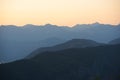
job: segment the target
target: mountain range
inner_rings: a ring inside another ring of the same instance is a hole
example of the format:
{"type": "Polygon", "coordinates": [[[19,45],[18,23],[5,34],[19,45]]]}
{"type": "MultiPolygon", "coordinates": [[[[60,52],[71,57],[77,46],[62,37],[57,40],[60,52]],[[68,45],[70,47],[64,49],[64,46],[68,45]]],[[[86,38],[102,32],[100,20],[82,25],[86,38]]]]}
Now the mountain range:
{"type": "Polygon", "coordinates": [[[78,24],[72,27],[64,26],[59,26],[50,24],[42,25],[36,25],[28,24],[23,26],[7,25],[1,25],[0,28],[0,62],[9,62],[17,60],[22,59],[30,54],[34,51],[39,48],[45,47],[49,47],[64,43],[65,42],[74,39],[84,39],[91,40],[95,41],[99,43],[108,43],[113,40],[119,38],[120,38],[120,25],[112,25],[106,24],[95,23],[91,24],[78,24]]]}
{"type": "Polygon", "coordinates": [[[74,48],[57,51],[49,51],[41,53],[42,52],[38,52],[39,54],[30,59],[26,59],[13,62],[4,64],[0,64],[0,80],[40,80],[120,80],[120,57],[119,59],[120,53],[120,45],[114,44],[116,45],[105,45],[93,47],[81,48],[74,48]]]}
{"type": "Polygon", "coordinates": [[[107,44],[99,43],[95,42],[95,41],[84,39],[74,39],[70,40],[64,43],[60,44],[50,47],[46,47],[40,48],[34,51],[29,55],[25,58],[29,58],[28,59],[33,57],[41,53],[45,52],[54,51],[58,51],[66,49],[76,48],[80,48],[93,47],[104,45],[105,45],[107,44]]]}

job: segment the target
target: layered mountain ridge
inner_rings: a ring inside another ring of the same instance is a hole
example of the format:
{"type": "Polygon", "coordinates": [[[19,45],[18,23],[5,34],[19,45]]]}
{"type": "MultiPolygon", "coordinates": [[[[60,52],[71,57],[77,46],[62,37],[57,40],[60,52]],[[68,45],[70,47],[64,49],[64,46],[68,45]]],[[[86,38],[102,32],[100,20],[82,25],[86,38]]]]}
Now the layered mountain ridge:
{"type": "Polygon", "coordinates": [[[101,43],[97,43],[97,42],[91,40],[81,39],[74,39],[70,40],[64,43],[60,44],[50,47],[48,47],[40,48],[34,51],[29,55],[25,58],[31,58],[41,53],[48,51],[48,52],[51,51],[58,51],[66,49],[77,48],[82,48],[93,47],[105,45],[106,44],[101,43]]]}
{"type": "Polygon", "coordinates": [[[111,41],[120,37],[120,25],[115,25],[105,24],[95,23],[93,24],[79,24],[75,26],[71,27],[64,26],[60,26],[48,24],[44,25],[34,25],[28,24],[23,26],[5,25],[1,25],[0,28],[0,62],[10,62],[15,60],[22,59],[28,55],[35,50],[39,48],[45,47],[49,47],[57,45],[73,39],[86,39],[95,41],[99,43],[109,43],[109,41],[111,41]]]}

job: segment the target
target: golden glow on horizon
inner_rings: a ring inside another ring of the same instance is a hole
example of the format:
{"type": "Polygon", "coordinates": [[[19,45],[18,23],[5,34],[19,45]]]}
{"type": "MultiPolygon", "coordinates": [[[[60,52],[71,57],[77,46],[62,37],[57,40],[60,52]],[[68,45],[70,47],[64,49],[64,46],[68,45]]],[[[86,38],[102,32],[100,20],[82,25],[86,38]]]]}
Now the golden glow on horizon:
{"type": "Polygon", "coordinates": [[[119,24],[120,22],[120,0],[0,0],[0,24],[7,24],[5,25],[12,24],[18,25],[31,24],[44,24],[49,23],[59,25],[66,25],[71,26],[79,23],[86,24],[96,22],[96,21],[101,23],[114,24],[119,24]]]}

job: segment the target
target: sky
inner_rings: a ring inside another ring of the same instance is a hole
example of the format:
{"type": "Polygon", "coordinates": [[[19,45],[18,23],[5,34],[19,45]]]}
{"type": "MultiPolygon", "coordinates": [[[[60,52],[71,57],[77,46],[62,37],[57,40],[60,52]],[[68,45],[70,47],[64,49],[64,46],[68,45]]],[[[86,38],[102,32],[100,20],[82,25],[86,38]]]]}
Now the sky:
{"type": "Polygon", "coordinates": [[[120,24],[120,0],[0,0],[0,24],[3,25],[20,25],[31,24],[35,24],[40,25],[49,23],[51,24],[68,26],[72,26],[76,24],[88,24],[96,22],[104,23],[105,24],[120,24]]]}

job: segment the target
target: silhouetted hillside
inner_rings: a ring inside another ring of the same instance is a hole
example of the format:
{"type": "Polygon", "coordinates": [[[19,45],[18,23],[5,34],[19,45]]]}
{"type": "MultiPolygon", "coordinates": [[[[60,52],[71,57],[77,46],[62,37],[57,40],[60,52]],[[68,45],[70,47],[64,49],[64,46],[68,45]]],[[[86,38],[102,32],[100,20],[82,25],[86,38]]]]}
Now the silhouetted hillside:
{"type": "Polygon", "coordinates": [[[107,46],[103,46],[88,48],[76,48],[63,50],[59,51],[49,52],[45,52],[34,57],[34,58],[27,60],[23,60],[5,64],[1,64],[0,67],[0,80],[120,80],[120,57],[119,59],[120,53],[120,45],[105,45],[107,46]]]}
{"type": "Polygon", "coordinates": [[[41,52],[52,51],[57,51],[66,49],[75,48],[80,48],[93,47],[103,45],[105,44],[95,42],[95,41],[84,39],[73,39],[71,40],[70,40],[64,43],[60,44],[57,45],[52,47],[48,47],[40,48],[34,51],[29,55],[28,54],[27,58],[31,58],[37,55],[38,54],[43,53],[41,52]]]}

